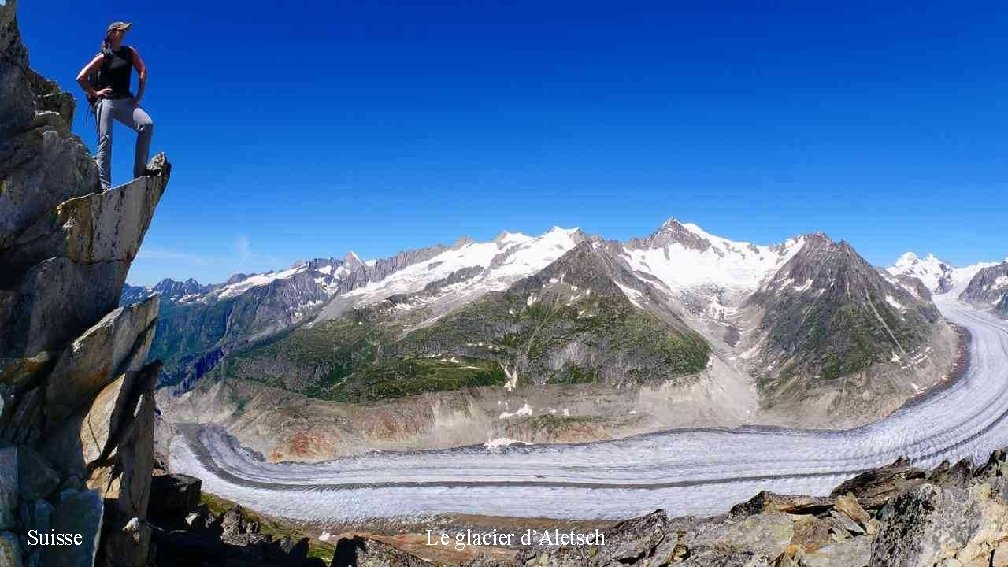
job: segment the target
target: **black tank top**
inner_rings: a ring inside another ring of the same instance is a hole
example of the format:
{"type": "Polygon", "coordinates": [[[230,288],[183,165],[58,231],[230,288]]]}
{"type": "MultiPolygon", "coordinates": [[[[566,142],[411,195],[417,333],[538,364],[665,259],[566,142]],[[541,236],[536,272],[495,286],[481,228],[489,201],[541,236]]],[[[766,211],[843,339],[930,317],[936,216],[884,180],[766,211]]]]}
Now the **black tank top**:
{"type": "Polygon", "coordinates": [[[111,87],[113,92],[109,98],[117,99],[130,97],[131,71],[133,66],[132,49],[127,46],[121,46],[119,50],[108,52],[111,59],[103,61],[103,65],[100,80],[100,88],[111,87]]]}

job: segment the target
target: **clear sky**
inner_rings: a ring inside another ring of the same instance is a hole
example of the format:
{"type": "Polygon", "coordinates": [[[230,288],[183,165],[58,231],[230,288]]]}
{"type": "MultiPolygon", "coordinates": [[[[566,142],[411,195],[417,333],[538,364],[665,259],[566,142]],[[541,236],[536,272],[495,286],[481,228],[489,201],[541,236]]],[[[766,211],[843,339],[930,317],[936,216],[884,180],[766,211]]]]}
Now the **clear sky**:
{"type": "MultiPolygon", "coordinates": [[[[71,89],[78,69],[95,54],[110,20],[134,21],[126,42],[136,47],[151,70],[144,104],[156,122],[154,149],[167,151],[175,171],[129,280],[148,285],[163,277],[221,281],[230,274],[284,267],[301,258],[341,255],[352,248],[364,259],[468,236],[488,240],[503,229],[538,234],[558,224],[617,239],[650,233],[671,216],[730,238],[770,244],[802,232],[822,231],[849,241],[874,264],[889,265],[904,251],[933,252],[959,265],[1008,256],[1008,4],[1001,2],[782,2],[336,1],[97,2],[20,0],[19,18],[33,67],[71,89]]],[[[132,132],[117,127],[113,182],[124,182],[131,168],[132,132]]],[[[80,111],[74,128],[94,148],[94,126],[80,111]]]]}

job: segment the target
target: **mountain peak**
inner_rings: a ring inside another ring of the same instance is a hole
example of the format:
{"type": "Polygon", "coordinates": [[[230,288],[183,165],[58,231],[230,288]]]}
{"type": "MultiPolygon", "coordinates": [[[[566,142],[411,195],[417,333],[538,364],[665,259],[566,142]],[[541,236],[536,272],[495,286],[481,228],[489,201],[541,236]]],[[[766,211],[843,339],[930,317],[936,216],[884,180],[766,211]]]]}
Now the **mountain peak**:
{"type": "Polygon", "coordinates": [[[922,261],[913,251],[908,251],[900,256],[893,266],[898,267],[910,266],[922,261]]]}
{"type": "Polygon", "coordinates": [[[950,268],[954,267],[949,263],[939,258],[932,253],[929,253],[922,258],[912,251],[909,251],[900,256],[895,263],[893,267],[898,268],[905,268],[923,264],[936,267],[942,265],[948,266],[950,268]]]}
{"type": "Polygon", "coordinates": [[[563,228],[558,226],[554,226],[544,234],[563,234],[574,235],[582,232],[579,227],[569,228],[563,228]]]}
{"type": "Polygon", "coordinates": [[[837,244],[827,233],[820,231],[802,234],[802,238],[809,244],[830,245],[837,244]]]}
{"type": "Polygon", "coordinates": [[[949,263],[942,260],[931,253],[922,258],[912,251],[905,253],[898,258],[895,264],[885,270],[890,274],[897,277],[913,277],[919,280],[933,293],[943,293],[953,288],[956,269],[949,263]]]}
{"type": "Polygon", "coordinates": [[[356,253],[351,250],[346,253],[343,259],[343,265],[349,270],[353,270],[361,266],[363,266],[363,262],[356,253]]]}
{"type": "Polygon", "coordinates": [[[453,249],[458,249],[471,244],[475,243],[474,239],[468,236],[463,236],[458,238],[452,246],[453,249]]]}
{"type": "Polygon", "coordinates": [[[663,222],[659,229],[659,230],[670,229],[684,228],[684,224],[674,217],[670,217],[663,222]]]}
{"type": "Polygon", "coordinates": [[[627,247],[633,249],[645,249],[664,248],[676,243],[684,248],[702,251],[708,250],[711,246],[711,242],[714,237],[694,224],[684,224],[674,218],[669,218],[656,231],[646,238],[634,238],[627,243],[627,247]]]}

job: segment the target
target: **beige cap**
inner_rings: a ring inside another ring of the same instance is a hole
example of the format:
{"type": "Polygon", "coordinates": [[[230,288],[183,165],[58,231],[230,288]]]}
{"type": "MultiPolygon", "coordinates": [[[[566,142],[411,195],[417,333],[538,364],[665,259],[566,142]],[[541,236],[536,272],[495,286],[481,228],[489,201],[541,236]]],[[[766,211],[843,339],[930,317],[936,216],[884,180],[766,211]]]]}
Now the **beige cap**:
{"type": "Polygon", "coordinates": [[[130,22],[117,21],[110,24],[107,29],[107,34],[113,32],[111,31],[122,29],[120,30],[126,31],[130,29],[132,25],[130,22]]]}

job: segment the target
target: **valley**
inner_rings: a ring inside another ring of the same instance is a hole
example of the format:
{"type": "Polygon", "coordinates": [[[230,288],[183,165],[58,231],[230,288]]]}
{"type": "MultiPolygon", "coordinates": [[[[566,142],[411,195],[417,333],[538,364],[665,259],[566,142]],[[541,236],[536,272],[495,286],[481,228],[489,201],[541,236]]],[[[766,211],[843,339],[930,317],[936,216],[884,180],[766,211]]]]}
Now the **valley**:
{"type": "Polygon", "coordinates": [[[616,242],[559,227],[537,237],[505,233],[487,244],[465,240],[364,263],[350,252],[341,260],[313,260],[277,273],[235,277],[223,286],[204,286],[195,282],[164,282],[151,291],[167,298],[151,355],[166,359],[159,404],[171,423],[218,424],[270,461],[317,461],[381,451],[444,449],[456,446],[595,442],[679,428],[753,425],[843,430],[871,423],[952,380],[965,355],[965,336],[939,316],[927,287],[913,276],[889,273],[871,266],[848,245],[821,234],[802,235],[768,247],[728,240],[671,219],[648,237],[616,242]]]}
{"type": "Polygon", "coordinates": [[[966,306],[947,295],[937,300],[944,316],[967,329],[973,338],[969,367],[962,379],[934,396],[868,426],[837,432],[771,428],[701,429],[667,432],[600,443],[506,448],[499,451],[477,446],[441,451],[374,454],[316,464],[268,463],[250,453],[217,428],[189,429],[172,441],[172,466],[203,478],[208,490],[238,501],[266,506],[284,516],[318,522],[345,522],[380,517],[405,517],[444,513],[467,513],[498,516],[616,519],[639,515],[660,507],[672,515],[714,515],[764,489],[793,494],[824,494],[841,481],[869,468],[881,466],[904,456],[916,465],[933,466],[946,459],[983,458],[1008,437],[1008,323],[966,306]]]}

